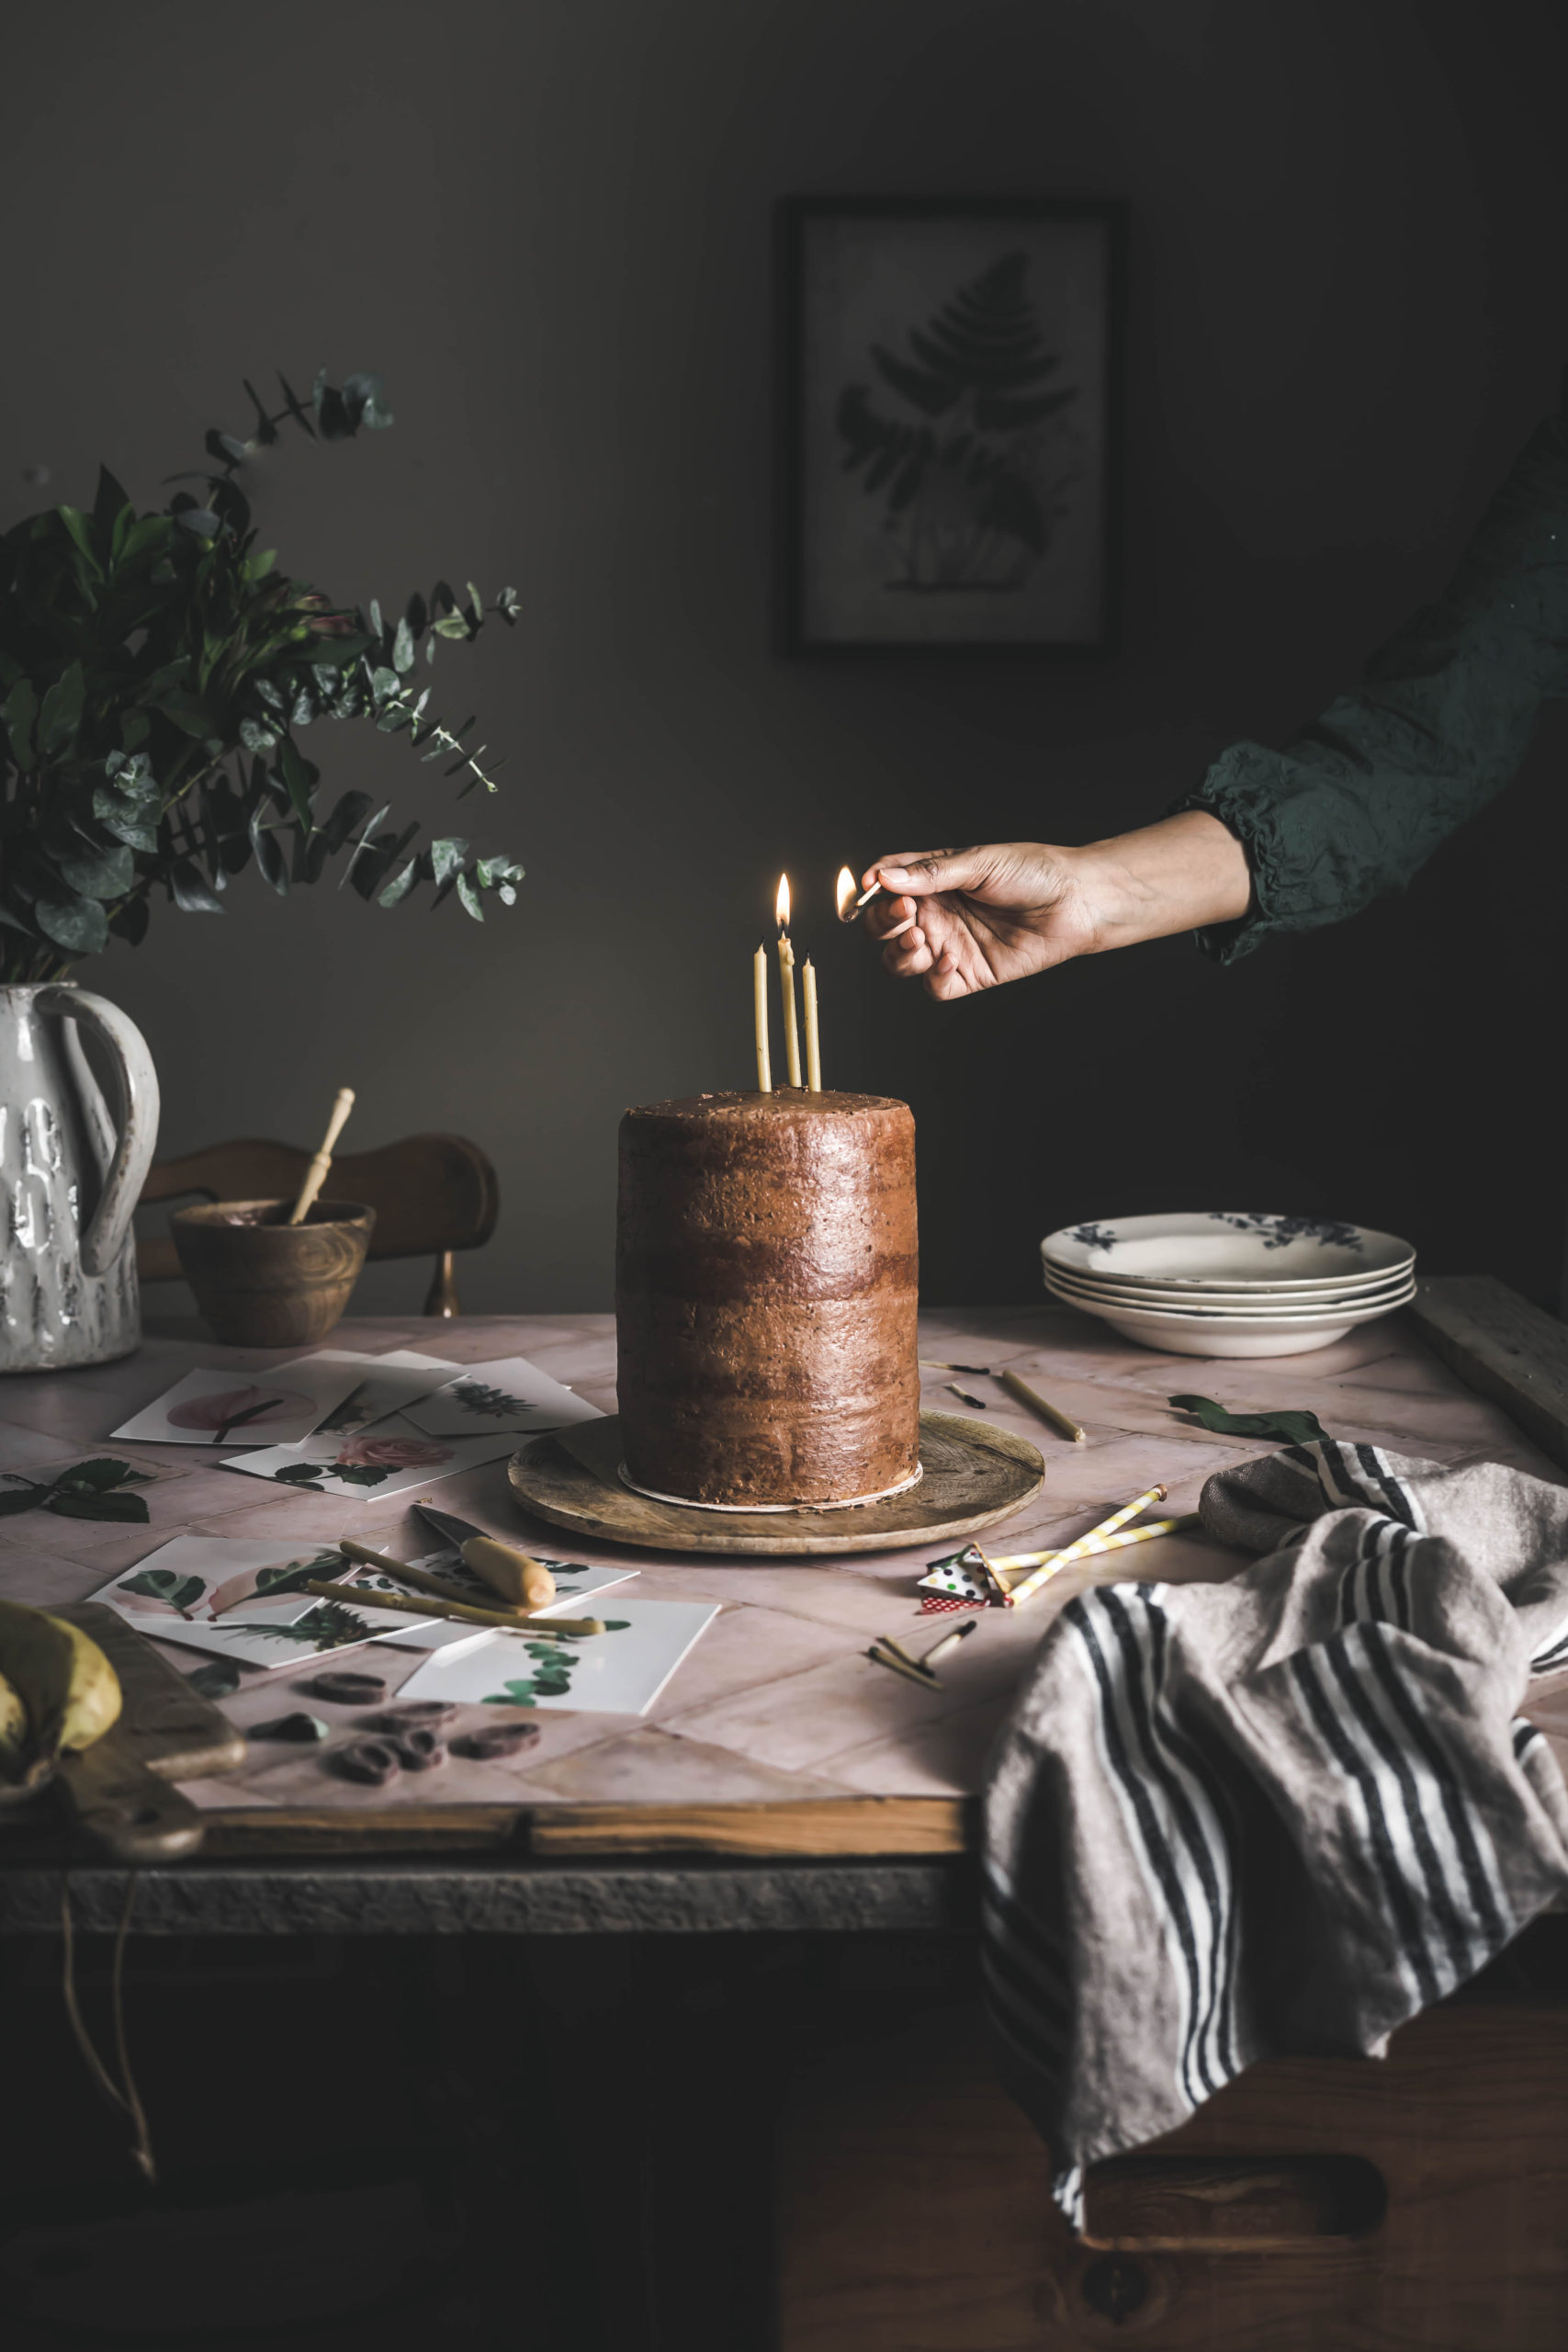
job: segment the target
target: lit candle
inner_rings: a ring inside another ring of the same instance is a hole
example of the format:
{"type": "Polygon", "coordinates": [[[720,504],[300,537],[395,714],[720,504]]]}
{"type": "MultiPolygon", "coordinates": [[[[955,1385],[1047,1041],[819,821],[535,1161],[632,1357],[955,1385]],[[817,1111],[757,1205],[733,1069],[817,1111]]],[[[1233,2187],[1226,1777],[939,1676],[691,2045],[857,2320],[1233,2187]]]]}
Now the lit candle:
{"type": "Polygon", "coordinates": [[[817,985],[817,978],[812,961],[808,956],[802,967],[806,1041],[807,1082],[809,1091],[822,1091],[822,1086],[817,985]]]}
{"type": "Polygon", "coordinates": [[[779,927],[778,950],[784,1023],[784,1041],[788,1083],[793,1090],[801,1088],[802,1079],[795,989],[795,956],[788,933],[791,904],[788,876],[781,876],[774,910],[779,927]]]}
{"type": "Polygon", "coordinates": [[[754,958],[754,1007],[755,1040],[758,1091],[771,1094],[772,1085],[767,994],[768,973],[765,945],[760,944],[754,958]]]}
{"type": "Polygon", "coordinates": [[[836,885],[836,908],[840,922],[852,922],[856,910],[856,887],[855,876],[848,866],[840,868],[836,885]]]}

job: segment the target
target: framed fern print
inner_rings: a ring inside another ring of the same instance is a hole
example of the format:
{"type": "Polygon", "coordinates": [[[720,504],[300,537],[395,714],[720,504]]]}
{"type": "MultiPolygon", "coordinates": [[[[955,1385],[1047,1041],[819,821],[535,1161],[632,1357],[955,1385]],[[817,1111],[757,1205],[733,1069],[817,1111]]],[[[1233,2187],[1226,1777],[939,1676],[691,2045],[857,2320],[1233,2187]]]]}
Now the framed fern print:
{"type": "Polygon", "coordinates": [[[1116,614],[1123,208],[1116,202],[800,198],[782,208],[789,332],[786,637],[791,650],[1105,651],[1113,644],[1116,614]]]}

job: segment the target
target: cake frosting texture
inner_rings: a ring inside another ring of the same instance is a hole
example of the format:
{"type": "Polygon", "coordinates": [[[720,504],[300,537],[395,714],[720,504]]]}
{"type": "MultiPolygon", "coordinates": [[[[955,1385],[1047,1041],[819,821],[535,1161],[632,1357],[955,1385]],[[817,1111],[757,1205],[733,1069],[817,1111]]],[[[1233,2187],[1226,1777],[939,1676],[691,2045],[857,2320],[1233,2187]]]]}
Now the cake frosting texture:
{"type": "Polygon", "coordinates": [[[717,1093],[631,1109],[621,1123],[616,1286],[619,1405],[626,1472],[637,1486],[695,1501],[733,1504],[845,1502],[882,1492],[913,1477],[919,1464],[918,1267],[913,1117],[906,1104],[884,1097],[792,1090],[773,1093],[717,1093]]]}

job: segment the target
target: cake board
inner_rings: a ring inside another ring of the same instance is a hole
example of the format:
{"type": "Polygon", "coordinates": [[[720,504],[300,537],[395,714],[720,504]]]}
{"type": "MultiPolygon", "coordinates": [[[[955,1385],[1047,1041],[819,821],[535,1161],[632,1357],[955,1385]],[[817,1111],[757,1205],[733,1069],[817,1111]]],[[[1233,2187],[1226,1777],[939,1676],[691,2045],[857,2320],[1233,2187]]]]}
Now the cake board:
{"type": "Polygon", "coordinates": [[[533,1515],[585,1537],[662,1550],[756,1557],[843,1555],[964,1538],[1012,1515],[1039,1492],[1044,1481],[1044,1459],[1031,1442],[1009,1430],[945,1413],[920,1413],[921,1481],[902,1494],[852,1509],[783,1512],[709,1511],[694,1506],[658,1501],[628,1488],[619,1477],[622,1451],[619,1417],[604,1418],[527,1441],[511,1459],[508,1476],[515,1501],[533,1515]]]}

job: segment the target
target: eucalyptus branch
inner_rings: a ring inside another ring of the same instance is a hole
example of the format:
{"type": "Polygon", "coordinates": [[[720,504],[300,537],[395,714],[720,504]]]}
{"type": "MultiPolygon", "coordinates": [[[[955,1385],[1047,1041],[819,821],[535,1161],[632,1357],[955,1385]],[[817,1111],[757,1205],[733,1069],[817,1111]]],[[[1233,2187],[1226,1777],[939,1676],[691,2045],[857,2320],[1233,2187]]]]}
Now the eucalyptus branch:
{"type": "Polygon", "coordinates": [[[367,792],[346,791],[326,810],[320,768],[300,750],[299,732],[319,719],[368,718],[383,732],[406,732],[424,761],[446,760],[443,779],[496,793],[484,744],[468,749],[471,718],[455,728],[427,716],[429,697],[409,680],[421,646],[429,663],[441,639],[471,643],[491,616],[515,627],[520,602],[511,587],[488,605],[470,582],[463,603],[444,581],[386,624],[375,604],[367,618],[279,570],[256,543],[240,480],[245,463],[291,422],[313,440],[333,443],[392,423],[379,379],[360,374],[333,388],[321,373],[307,401],[279,375],[283,407],[271,410],[246,380],[255,419],[244,439],[215,428],[205,436],[209,467],[174,479],[204,484],[207,503],[181,489],[160,514],[141,514],[106,471],[90,512],[63,506],[28,519],[0,537],[0,980],[49,978],[116,935],[133,944],[146,933],[154,883],[185,912],[222,912],[219,892],[252,861],[276,893],[319,879],[328,860],[347,853],[341,877],[363,897],[390,908],[424,881],[482,921],[484,895],[513,905],[522,866],[449,834],[411,850],[418,820],[397,825],[367,792]]]}

